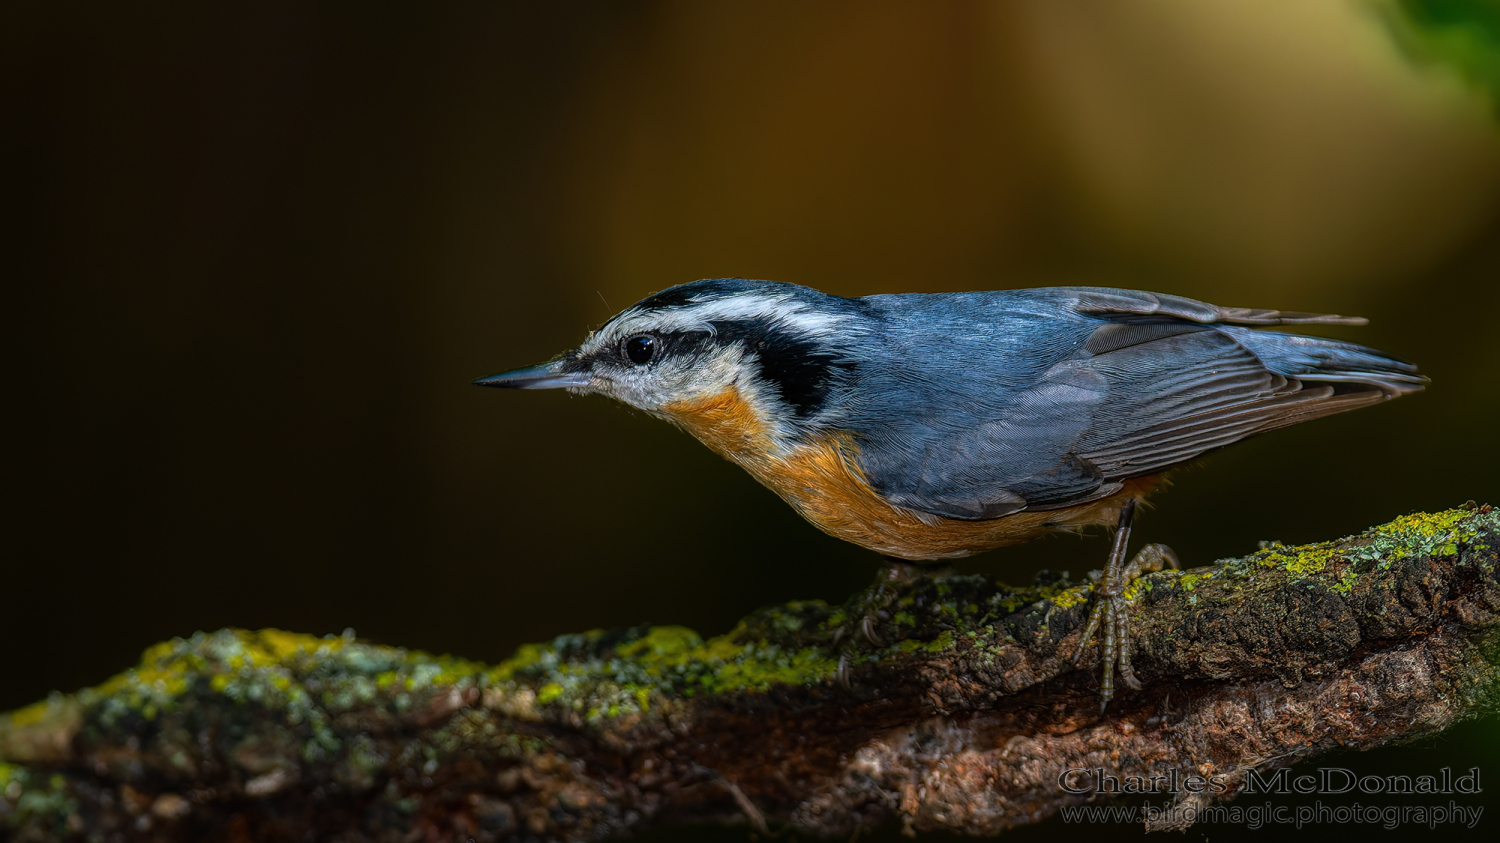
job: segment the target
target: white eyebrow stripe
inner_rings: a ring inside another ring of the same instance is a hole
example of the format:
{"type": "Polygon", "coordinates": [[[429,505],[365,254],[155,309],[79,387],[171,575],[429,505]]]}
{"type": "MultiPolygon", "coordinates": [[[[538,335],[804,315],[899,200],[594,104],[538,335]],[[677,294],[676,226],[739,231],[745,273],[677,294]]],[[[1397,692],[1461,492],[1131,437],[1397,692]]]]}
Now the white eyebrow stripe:
{"type": "Polygon", "coordinates": [[[664,310],[639,312],[624,316],[608,326],[607,336],[602,332],[590,338],[585,344],[591,350],[633,333],[651,330],[668,332],[679,331],[703,331],[714,333],[713,322],[769,319],[809,337],[816,337],[834,332],[848,318],[841,314],[821,312],[804,303],[795,301],[788,295],[745,295],[704,301],[694,300],[686,305],[664,310]]]}

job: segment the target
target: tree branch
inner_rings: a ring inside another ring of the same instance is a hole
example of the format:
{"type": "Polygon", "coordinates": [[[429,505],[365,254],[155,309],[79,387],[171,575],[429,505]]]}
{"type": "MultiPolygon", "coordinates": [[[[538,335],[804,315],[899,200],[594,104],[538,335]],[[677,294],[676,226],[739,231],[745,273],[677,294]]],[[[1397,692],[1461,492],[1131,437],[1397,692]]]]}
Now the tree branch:
{"type": "MultiPolygon", "coordinates": [[[[1337,748],[1366,748],[1424,737],[1497,707],[1500,679],[1494,659],[1500,628],[1500,513],[1470,505],[1458,510],[1404,517],[1354,538],[1296,548],[1275,546],[1207,568],[1150,574],[1132,588],[1141,598],[1132,623],[1136,668],[1146,688],[1124,694],[1099,718],[1095,664],[1076,670],[1067,660],[1086,616],[1091,587],[1053,580],[1015,591],[974,576],[927,577],[907,586],[879,635],[893,644],[860,652],[841,676],[835,630],[846,624],[842,612],[819,602],[792,603],[755,612],[727,635],[706,641],[676,626],[586,633],[526,647],[498,667],[340,638],[228,630],[157,644],[136,667],[101,685],[0,717],[0,838],[25,841],[107,834],[150,840],[277,840],[338,833],[343,840],[589,840],[672,823],[719,821],[792,826],[815,834],[843,834],[899,816],[908,828],[987,833],[1034,821],[1089,798],[1059,786],[1066,770],[1101,768],[1118,777],[1201,776],[1212,785],[1199,795],[1182,790],[1177,803],[1191,808],[1236,795],[1249,771],[1265,772],[1337,748]]],[[[1163,817],[1155,827],[1181,827],[1191,816],[1163,817]]]]}

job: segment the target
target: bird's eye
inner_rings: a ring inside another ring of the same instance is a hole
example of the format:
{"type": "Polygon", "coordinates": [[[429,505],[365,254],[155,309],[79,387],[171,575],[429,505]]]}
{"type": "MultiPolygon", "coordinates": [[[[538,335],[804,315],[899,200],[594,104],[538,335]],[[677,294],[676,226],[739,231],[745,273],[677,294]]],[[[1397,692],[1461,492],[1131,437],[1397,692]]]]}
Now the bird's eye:
{"type": "Polygon", "coordinates": [[[625,354],[631,362],[637,365],[643,365],[650,361],[656,348],[656,341],[654,337],[647,335],[640,335],[629,338],[625,343],[624,348],[625,354]]]}

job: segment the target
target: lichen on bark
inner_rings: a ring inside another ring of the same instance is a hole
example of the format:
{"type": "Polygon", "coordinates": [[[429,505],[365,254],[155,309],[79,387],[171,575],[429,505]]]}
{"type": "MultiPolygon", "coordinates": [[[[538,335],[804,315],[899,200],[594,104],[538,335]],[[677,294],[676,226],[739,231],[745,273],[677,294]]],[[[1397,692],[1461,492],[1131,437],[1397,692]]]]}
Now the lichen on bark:
{"type": "Polygon", "coordinates": [[[988,833],[1041,819],[1085,798],[1057,786],[1062,770],[1101,767],[1123,776],[1218,775],[1228,793],[1182,797],[1194,803],[1233,797],[1246,772],[1287,765],[1333,748],[1365,748],[1421,737],[1494,708],[1500,693],[1495,657],[1500,625],[1500,515],[1483,506],[1411,515],[1350,538],[1299,547],[1272,546],[1204,568],[1149,574],[1131,588],[1138,601],[1131,629],[1143,691],[1125,693],[1099,717],[1095,669],[1068,660],[1087,614],[1092,586],[1051,577],[1017,590],[974,576],[929,576],[906,585],[877,632],[885,644],[854,652],[836,633],[849,623],[844,609],[809,600],[768,608],[746,617],[731,633],[706,640],[681,626],[593,631],[525,647],[498,666],[377,645],[346,636],[319,638],[274,630],[202,633],[153,646],[137,666],[95,688],[55,697],[0,717],[0,839],[84,839],[109,834],[152,840],[300,839],[309,832],[356,840],[594,840],[656,825],[709,821],[786,824],[815,834],[839,834],[898,818],[910,828],[988,833]]]}

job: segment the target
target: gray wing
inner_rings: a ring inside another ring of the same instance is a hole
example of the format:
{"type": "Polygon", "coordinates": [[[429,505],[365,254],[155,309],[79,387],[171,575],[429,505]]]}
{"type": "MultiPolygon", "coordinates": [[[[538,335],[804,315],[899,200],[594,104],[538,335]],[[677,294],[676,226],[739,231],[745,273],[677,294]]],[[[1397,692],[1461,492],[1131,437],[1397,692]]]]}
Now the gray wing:
{"type": "Polygon", "coordinates": [[[949,395],[950,402],[931,409],[903,436],[862,453],[863,467],[877,489],[893,504],[920,512],[960,519],[995,518],[1047,500],[1082,499],[1096,492],[1104,481],[1097,469],[1070,452],[1072,447],[1091,427],[1094,409],[1107,397],[1108,383],[1088,366],[1065,361],[1050,368],[1028,388],[1005,392],[1003,402],[966,401],[962,395],[949,395]]]}
{"type": "MultiPolygon", "coordinates": [[[[1046,291],[1061,298],[1067,313],[1009,318],[1004,330],[1037,340],[1028,347],[1054,349],[1057,355],[1031,383],[986,400],[963,388],[935,398],[937,404],[895,441],[882,441],[866,469],[876,487],[893,503],[918,512],[969,520],[993,518],[1022,510],[1070,507],[1115,493],[1125,479],[1152,474],[1257,433],[1374,403],[1420,388],[1425,381],[1411,365],[1358,345],[1227,325],[1350,323],[1349,317],[1216,307],[1188,299],[1122,290],[1071,288],[1046,291]]],[[[973,361],[974,369],[1007,365],[1004,360],[973,361]]]]}

